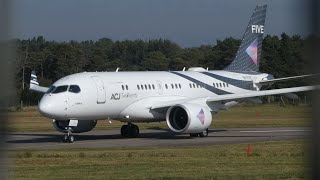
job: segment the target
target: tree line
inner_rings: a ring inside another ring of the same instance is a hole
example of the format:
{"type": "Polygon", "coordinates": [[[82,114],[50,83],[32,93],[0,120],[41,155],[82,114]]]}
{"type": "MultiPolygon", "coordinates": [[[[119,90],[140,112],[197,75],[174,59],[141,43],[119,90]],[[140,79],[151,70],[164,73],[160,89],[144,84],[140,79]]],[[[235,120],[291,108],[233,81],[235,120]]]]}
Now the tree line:
{"type": "MultiPolygon", "coordinates": [[[[199,47],[187,48],[183,48],[171,41],[166,39],[156,39],[147,41],[139,40],[134,40],[114,41],[107,38],[103,38],[96,41],[73,41],[65,42],[47,41],[41,36],[30,39],[24,40],[16,40],[17,50],[15,73],[15,85],[17,97],[15,100],[16,103],[23,101],[28,105],[35,105],[41,96],[41,95],[27,91],[30,77],[31,70],[36,71],[41,85],[48,86],[60,78],[74,73],[86,71],[114,71],[119,67],[121,71],[168,71],[181,70],[184,68],[199,66],[213,70],[220,70],[230,64],[234,57],[237,51],[241,41],[230,37],[221,40],[217,40],[214,45],[202,45],[199,47]]],[[[262,57],[260,61],[260,71],[272,74],[276,77],[284,77],[304,74],[308,74],[307,66],[309,63],[305,51],[308,38],[303,38],[297,35],[290,36],[284,33],[280,37],[267,35],[263,40],[262,53],[262,57]]],[[[290,81],[273,85],[277,88],[305,85],[306,81],[290,81]]]]}

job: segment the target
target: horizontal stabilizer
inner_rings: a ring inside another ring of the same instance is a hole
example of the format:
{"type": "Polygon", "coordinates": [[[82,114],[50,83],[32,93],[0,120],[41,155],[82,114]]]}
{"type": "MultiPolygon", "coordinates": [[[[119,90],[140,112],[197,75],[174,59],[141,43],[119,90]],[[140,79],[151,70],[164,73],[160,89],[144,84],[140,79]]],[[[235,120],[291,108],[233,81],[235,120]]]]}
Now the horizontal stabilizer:
{"type": "Polygon", "coordinates": [[[296,79],[304,78],[313,77],[320,76],[320,74],[311,74],[307,75],[296,76],[281,78],[266,80],[262,80],[255,83],[258,84],[263,85],[267,84],[271,84],[276,82],[285,81],[296,79]]]}

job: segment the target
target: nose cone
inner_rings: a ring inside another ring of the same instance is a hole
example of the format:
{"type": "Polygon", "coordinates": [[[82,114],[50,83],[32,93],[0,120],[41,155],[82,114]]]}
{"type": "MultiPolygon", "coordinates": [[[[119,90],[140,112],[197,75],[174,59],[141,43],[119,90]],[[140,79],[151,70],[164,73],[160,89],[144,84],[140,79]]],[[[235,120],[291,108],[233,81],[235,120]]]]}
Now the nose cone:
{"type": "Polygon", "coordinates": [[[57,100],[55,100],[50,97],[46,97],[44,96],[41,100],[38,106],[39,110],[42,115],[47,117],[49,118],[56,119],[60,119],[65,116],[65,113],[63,109],[63,106],[58,103],[57,104],[57,100]]]}
{"type": "Polygon", "coordinates": [[[47,117],[52,118],[53,113],[54,109],[51,103],[48,102],[47,98],[43,97],[40,102],[38,106],[39,110],[41,114],[47,117]]]}

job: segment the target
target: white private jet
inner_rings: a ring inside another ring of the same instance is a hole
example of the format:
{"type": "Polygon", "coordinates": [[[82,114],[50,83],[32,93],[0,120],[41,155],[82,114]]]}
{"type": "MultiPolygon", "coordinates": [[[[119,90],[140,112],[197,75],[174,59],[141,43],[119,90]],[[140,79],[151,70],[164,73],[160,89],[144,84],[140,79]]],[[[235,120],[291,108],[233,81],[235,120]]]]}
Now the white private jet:
{"type": "Polygon", "coordinates": [[[255,9],[245,33],[234,61],[224,70],[211,71],[198,67],[191,67],[187,71],[149,72],[117,72],[92,72],[85,72],[70,75],[58,80],[49,88],[39,86],[35,72],[31,74],[30,86],[31,90],[45,93],[39,104],[39,110],[42,115],[52,119],[54,127],[59,131],[65,133],[63,142],[74,142],[72,134],[90,131],[96,126],[97,120],[113,119],[129,123],[121,127],[121,135],[125,137],[138,137],[139,129],[135,122],[152,122],[165,121],[172,131],[180,133],[188,133],[194,137],[198,136],[203,137],[208,135],[208,129],[213,119],[212,115],[245,100],[261,103],[259,96],[264,96],[313,90],[315,87],[311,86],[287,88],[283,89],[266,90],[272,83],[295,78],[301,78],[310,75],[274,79],[272,75],[259,72],[259,66],[267,5],[258,6],[255,9]]]}

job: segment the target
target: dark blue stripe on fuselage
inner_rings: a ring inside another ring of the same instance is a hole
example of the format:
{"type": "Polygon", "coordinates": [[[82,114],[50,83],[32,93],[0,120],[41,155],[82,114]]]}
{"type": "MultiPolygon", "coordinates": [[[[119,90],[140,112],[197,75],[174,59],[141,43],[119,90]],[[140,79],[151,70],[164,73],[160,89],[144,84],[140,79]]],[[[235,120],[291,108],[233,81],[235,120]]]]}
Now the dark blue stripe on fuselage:
{"type": "Polygon", "coordinates": [[[202,82],[198,80],[183,74],[181,74],[177,72],[170,72],[172,73],[179,76],[189,80],[194,83],[201,85],[201,86],[209,91],[210,91],[218,95],[232,94],[232,93],[225,91],[222,90],[214,87],[205,83],[202,82]]]}
{"type": "Polygon", "coordinates": [[[250,90],[254,90],[253,83],[252,81],[246,81],[234,79],[230,78],[215,74],[208,72],[201,72],[202,74],[212,77],[216,79],[224,82],[237,87],[244,89],[250,90]]]}

